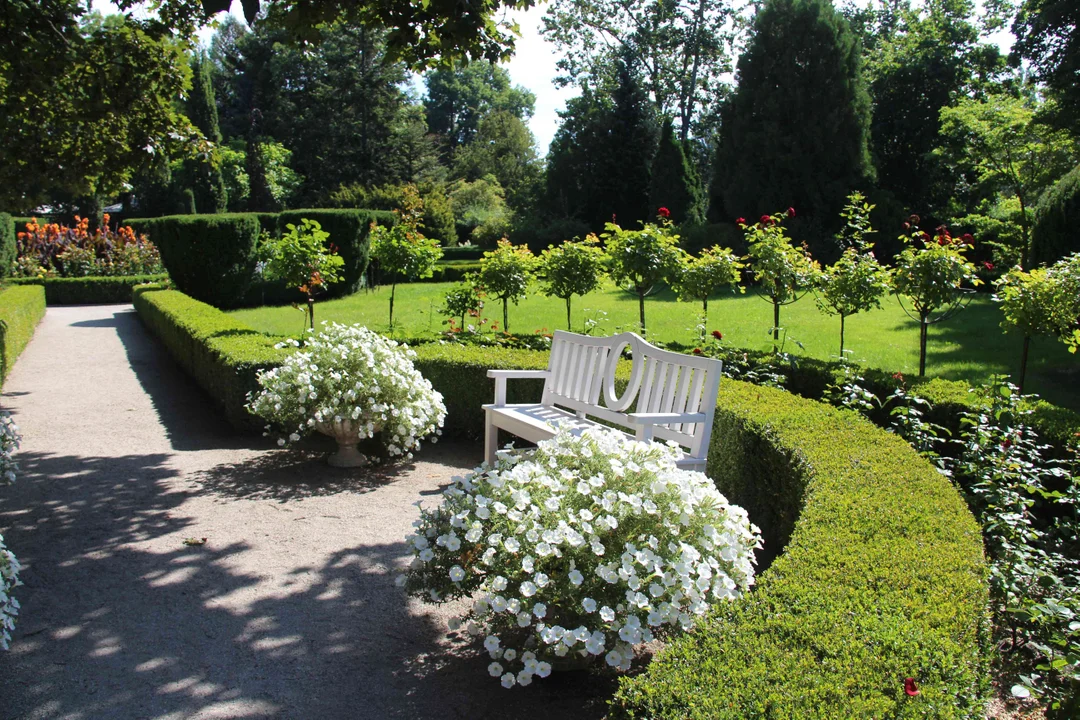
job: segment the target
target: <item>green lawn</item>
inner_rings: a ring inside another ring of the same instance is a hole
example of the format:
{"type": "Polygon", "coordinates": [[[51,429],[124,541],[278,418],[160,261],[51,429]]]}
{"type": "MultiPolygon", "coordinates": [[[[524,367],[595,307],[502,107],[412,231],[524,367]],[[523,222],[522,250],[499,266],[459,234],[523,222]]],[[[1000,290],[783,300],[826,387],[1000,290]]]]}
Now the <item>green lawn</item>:
{"type": "MultiPolygon", "coordinates": [[[[1000,313],[988,294],[980,294],[955,318],[929,329],[927,374],[978,384],[994,373],[1015,374],[1019,370],[1020,338],[1003,334],[999,327],[1000,313]]],[[[867,366],[916,374],[918,365],[918,325],[902,312],[894,297],[885,298],[882,309],[851,317],[846,324],[846,346],[853,360],[867,366]]],[[[750,291],[744,296],[726,294],[710,301],[708,329],[722,331],[727,346],[763,349],[770,347],[771,305],[750,291]]],[[[1027,389],[1054,403],[1080,410],[1080,389],[1075,389],[1080,360],[1048,337],[1033,341],[1027,389]]],[[[819,312],[811,295],[781,310],[781,325],[787,330],[787,351],[825,359],[838,355],[839,320],[819,312]]],[[[395,304],[396,336],[412,337],[433,335],[445,326],[437,310],[450,283],[419,283],[398,286],[395,304]]],[[[637,300],[611,286],[573,301],[573,329],[580,332],[585,318],[602,316],[594,334],[609,334],[625,330],[637,331],[637,300]]],[[[693,343],[700,304],[679,302],[666,290],[645,301],[649,338],[664,342],[693,343]]],[[[389,287],[316,304],[316,321],[329,320],[363,324],[378,331],[387,331],[389,287]]],[[[536,294],[509,309],[510,329],[518,333],[566,328],[565,306],[562,301],[536,294]]],[[[232,311],[231,315],[257,329],[274,334],[297,335],[303,326],[303,314],[289,306],[232,311]]],[[[502,321],[501,302],[489,301],[484,313],[489,323],[502,321]]]]}

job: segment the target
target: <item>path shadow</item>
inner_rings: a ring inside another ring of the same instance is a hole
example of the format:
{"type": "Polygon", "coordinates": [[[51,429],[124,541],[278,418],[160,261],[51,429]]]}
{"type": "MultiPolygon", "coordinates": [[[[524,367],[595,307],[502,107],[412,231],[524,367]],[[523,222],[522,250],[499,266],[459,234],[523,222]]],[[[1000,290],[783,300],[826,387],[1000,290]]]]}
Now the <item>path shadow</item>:
{"type": "Polygon", "coordinates": [[[114,328],[124,348],[129,363],[139,383],[150,398],[159,420],[173,449],[180,451],[223,449],[268,448],[271,442],[260,437],[237,432],[226,420],[210,396],[189,377],[175,362],[158,340],[149,333],[133,309],[124,309],[114,313],[112,317],[71,323],[71,327],[114,328]]]}

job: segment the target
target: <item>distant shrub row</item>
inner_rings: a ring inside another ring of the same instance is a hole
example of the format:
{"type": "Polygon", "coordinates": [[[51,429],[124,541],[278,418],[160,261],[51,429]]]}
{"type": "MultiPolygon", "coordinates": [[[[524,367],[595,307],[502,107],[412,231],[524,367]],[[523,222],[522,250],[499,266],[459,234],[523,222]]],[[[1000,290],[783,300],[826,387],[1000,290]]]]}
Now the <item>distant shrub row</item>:
{"type": "Polygon", "coordinates": [[[159,283],[167,280],[168,276],[164,274],[154,275],[61,278],[52,277],[40,278],[12,278],[8,282],[13,285],[34,285],[43,286],[45,290],[45,298],[48,305],[75,305],[128,303],[132,301],[132,290],[137,285],[148,283],[159,283]]]}
{"type": "Polygon", "coordinates": [[[277,213],[240,213],[209,215],[179,215],[148,219],[130,219],[127,224],[142,233],[146,233],[159,249],[166,269],[177,288],[192,297],[220,308],[230,308],[245,305],[288,301],[293,298],[288,288],[269,287],[257,281],[257,256],[259,239],[263,231],[278,236],[288,224],[299,225],[301,218],[316,220],[329,234],[329,242],[345,261],[342,281],[328,288],[331,297],[351,294],[361,287],[369,258],[369,227],[372,222],[389,226],[395,221],[392,212],[355,210],[300,209],[277,213]]]}

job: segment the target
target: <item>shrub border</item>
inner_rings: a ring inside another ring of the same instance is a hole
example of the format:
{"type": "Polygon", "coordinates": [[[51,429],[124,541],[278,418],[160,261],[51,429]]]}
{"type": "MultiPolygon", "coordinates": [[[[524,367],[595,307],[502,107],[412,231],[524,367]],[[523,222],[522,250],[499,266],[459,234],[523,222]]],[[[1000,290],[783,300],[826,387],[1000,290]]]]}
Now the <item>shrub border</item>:
{"type": "MultiPolygon", "coordinates": [[[[732,501],[747,507],[770,543],[765,557],[779,556],[761,575],[758,588],[745,600],[722,607],[693,633],[672,642],[640,677],[622,680],[612,710],[623,717],[720,718],[779,717],[976,717],[981,711],[988,684],[986,571],[979,528],[958,492],[904,442],[855,414],[777,390],[725,380],[719,398],[708,472],[732,501]],[[922,694],[911,698],[904,693],[903,678],[915,677],[922,694]]],[[[240,324],[224,313],[175,291],[143,287],[135,290],[135,309],[181,364],[222,405],[229,420],[243,428],[255,424],[242,408],[245,393],[255,387],[256,370],[278,364],[285,351],[273,348],[274,340],[240,324]]],[[[487,368],[538,368],[546,366],[547,352],[435,345],[417,346],[417,367],[444,396],[448,411],[445,435],[475,438],[483,425],[480,404],[491,398],[487,368]]],[[[511,400],[539,392],[538,380],[510,383],[511,400]]]]}
{"type": "Polygon", "coordinates": [[[50,305],[82,305],[128,303],[132,301],[134,287],[141,284],[166,282],[168,274],[154,274],[131,276],[95,276],[71,278],[50,277],[42,278],[11,278],[8,282],[13,285],[40,285],[44,287],[46,303],[50,305]]]}
{"type": "Polygon", "coordinates": [[[32,337],[36,326],[44,316],[46,309],[46,301],[44,289],[39,286],[21,286],[0,289],[0,386],[5,381],[13,365],[32,337]]]}

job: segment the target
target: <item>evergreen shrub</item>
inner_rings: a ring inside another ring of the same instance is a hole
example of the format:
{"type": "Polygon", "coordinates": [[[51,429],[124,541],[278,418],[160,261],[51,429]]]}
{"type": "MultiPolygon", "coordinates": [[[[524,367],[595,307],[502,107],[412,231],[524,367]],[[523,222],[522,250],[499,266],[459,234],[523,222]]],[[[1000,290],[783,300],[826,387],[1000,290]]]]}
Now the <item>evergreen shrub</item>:
{"type": "Polygon", "coordinates": [[[301,209],[285,211],[278,214],[278,234],[284,231],[287,224],[300,225],[301,218],[318,221],[324,231],[329,233],[329,243],[336,248],[344,263],[341,282],[329,287],[329,294],[334,297],[351,294],[360,289],[368,264],[370,252],[369,231],[372,222],[388,227],[396,223],[392,212],[380,211],[345,209],[301,209]]]}
{"type": "Polygon", "coordinates": [[[1066,256],[1080,251],[1080,169],[1079,165],[1059,180],[1044,193],[1036,208],[1034,224],[1032,228],[1032,260],[1034,266],[1050,265],[1066,256]]]}
{"type": "Polygon", "coordinates": [[[45,316],[46,302],[44,289],[37,286],[12,286],[0,290],[0,385],[5,380],[15,361],[30,340],[38,322],[45,316]]]}
{"type": "Polygon", "coordinates": [[[149,283],[160,283],[169,279],[166,274],[151,275],[61,278],[57,277],[35,278],[14,278],[9,281],[14,285],[42,285],[45,289],[45,297],[47,305],[74,305],[127,303],[132,301],[132,290],[137,285],[149,283]]]}
{"type": "Polygon", "coordinates": [[[16,222],[8,213],[0,213],[0,278],[8,276],[12,266],[17,256],[16,232],[16,222]]]}

